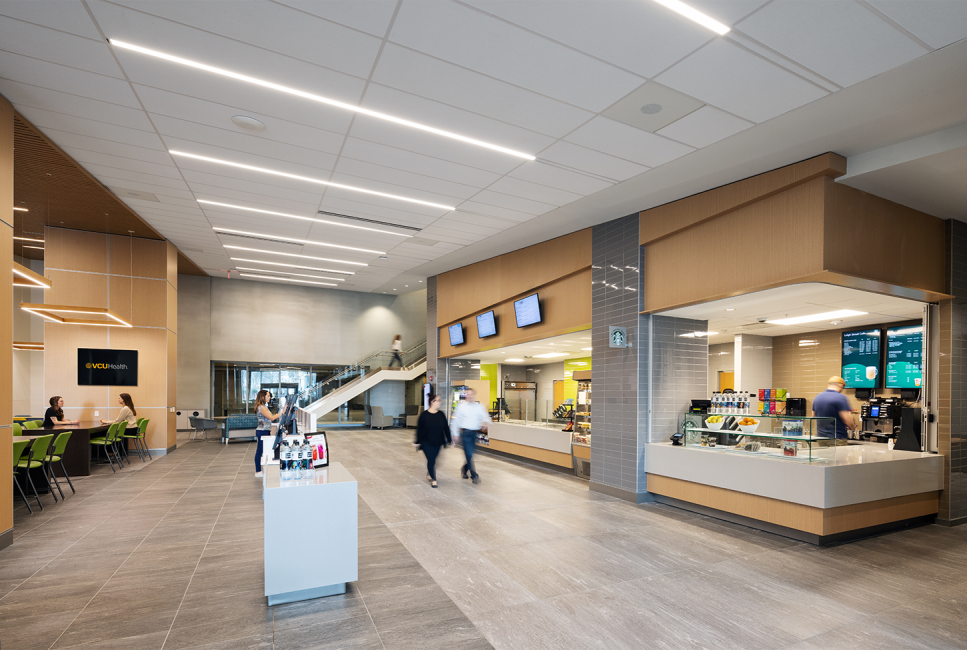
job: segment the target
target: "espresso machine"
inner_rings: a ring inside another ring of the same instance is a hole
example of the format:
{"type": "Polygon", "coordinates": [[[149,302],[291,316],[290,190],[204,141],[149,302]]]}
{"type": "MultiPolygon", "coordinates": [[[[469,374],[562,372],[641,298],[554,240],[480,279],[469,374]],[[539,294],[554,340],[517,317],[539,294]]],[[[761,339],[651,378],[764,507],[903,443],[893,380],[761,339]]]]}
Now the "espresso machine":
{"type": "Polygon", "coordinates": [[[861,412],[862,426],[859,433],[860,438],[865,440],[884,443],[893,438],[901,431],[902,401],[897,398],[885,398],[871,397],[868,402],[861,406],[861,412]]]}

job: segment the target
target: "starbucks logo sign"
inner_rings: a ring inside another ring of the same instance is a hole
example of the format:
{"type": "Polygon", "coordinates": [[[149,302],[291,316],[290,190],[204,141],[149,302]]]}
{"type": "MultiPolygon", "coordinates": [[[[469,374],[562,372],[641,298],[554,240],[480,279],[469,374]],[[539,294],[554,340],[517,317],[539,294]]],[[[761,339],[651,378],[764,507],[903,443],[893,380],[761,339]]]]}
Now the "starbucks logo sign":
{"type": "Polygon", "coordinates": [[[616,348],[624,348],[629,347],[628,341],[627,328],[621,327],[613,327],[609,327],[609,347],[616,348]]]}

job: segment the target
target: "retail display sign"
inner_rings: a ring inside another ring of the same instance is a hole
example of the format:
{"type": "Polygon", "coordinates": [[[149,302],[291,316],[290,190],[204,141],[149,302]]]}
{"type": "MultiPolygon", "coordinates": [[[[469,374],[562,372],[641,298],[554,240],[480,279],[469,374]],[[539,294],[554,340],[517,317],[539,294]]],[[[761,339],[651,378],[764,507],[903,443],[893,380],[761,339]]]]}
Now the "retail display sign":
{"type": "Polygon", "coordinates": [[[453,325],[449,326],[448,331],[451,346],[461,345],[465,342],[462,323],[458,323],[453,325]]]}
{"type": "Polygon", "coordinates": [[[877,388],[880,384],[880,352],[881,330],[877,328],[870,329],[842,332],[842,376],[845,381],[845,388],[877,388]]]}
{"type": "Polygon", "coordinates": [[[77,385],[112,386],[138,386],[138,350],[132,350],[88,349],[78,348],[77,385]]]}
{"type": "Polygon", "coordinates": [[[920,388],[922,383],[922,361],[923,325],[892,328],[887,329],[886,354],[886,367],[885,388],[920,388]]]}
{"type": "Polygon", "coordinates": [[[614,348],[625,348],[629,347],[627,329],[626,327],[621,327],[609,326],[609,347],[614,348]]]}
{"type": "Polygon", "coordinates": [[[538,294],[536,293],[514,302],[515,316],[518,329],[519,328],[534,324],[541,322],[541,315],[538,294]]]}
{"type": "Polygon", "coordinates": [[[477,326],[478,338],[484,338],[496,335],[497,334],[495,317],[494,311],[492,310],[476,316],[477,326]]]}
{"type": "Polygon", "coordinates": [[[312,463],[314,468],[325,467],[329,465],[329,455],[326,435],[325,432],[319,432],[305,438],[312,450],[312,463]]]}

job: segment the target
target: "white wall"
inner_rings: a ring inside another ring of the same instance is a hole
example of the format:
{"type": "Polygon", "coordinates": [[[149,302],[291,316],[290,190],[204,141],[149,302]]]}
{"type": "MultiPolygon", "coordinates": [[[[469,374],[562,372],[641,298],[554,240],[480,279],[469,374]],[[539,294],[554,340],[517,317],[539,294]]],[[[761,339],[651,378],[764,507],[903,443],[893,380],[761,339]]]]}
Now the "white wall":
{"type": "Polygon", "coordinates": [[[405,413],[405,381],[394,381],[386,380],[378,384],[369,390],[369,404],[372,406],[378,406],[382,407],[384,416],[398,416],[405,413]]]}
{"type": "Polygon", "coordinates": [[[773,346],[772,337],[759,336],[745,334],[736,336],[734,345],[735,355],[735,391],[749,391],[753,398],[750,405],[755,413],[758,402],[757,397],[759,388],[772,388],[772,368],[773,346]]]}
{"type": "MultiPolygon", "coordinates": [[[[43,415],[48,405],[48,398],[44,394],[44,352],[14,350],[13,355],[13,414],[18,415],[43,415]]],[[[44,342],[44,319],[33,315],[20,309],[20,303],[44,303],[44,290],[13,287],[13,341],[44,342]]],[[[26,266],[37,273],[43,275],[44,271],[43,261],[14,257],[15,261],[26,266]]]]}
{"type": "Polygon", "coordinates": [[[721,390],[719,372],[734,372],[734,367],[735,346],[734,342],[709,345],[708,352],[708,388],[710,393],[721,390]]]}

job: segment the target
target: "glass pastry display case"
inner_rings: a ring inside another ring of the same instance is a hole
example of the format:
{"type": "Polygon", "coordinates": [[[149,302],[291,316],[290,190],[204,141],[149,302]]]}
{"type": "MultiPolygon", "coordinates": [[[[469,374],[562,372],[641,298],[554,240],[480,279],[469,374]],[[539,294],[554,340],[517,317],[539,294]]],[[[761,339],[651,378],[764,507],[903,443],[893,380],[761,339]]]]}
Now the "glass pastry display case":
{"type": "Polygon", "coordinates": [[[819,461],[835,457],[834,447],[847,444],[845,439],[838,440],[834,437],[819,431],[835,431],[835,418],[807,417],[759,414],[751,415],[734,415],[687,413],[683,423],[683,444],[688,447],[703,447],[711,451],[786,459],[804,462],[819,461]]]}

